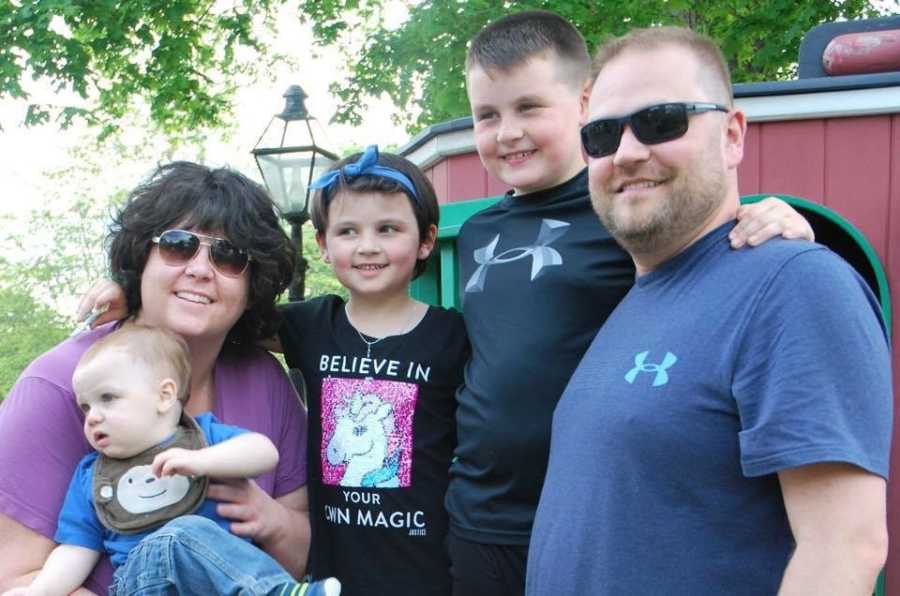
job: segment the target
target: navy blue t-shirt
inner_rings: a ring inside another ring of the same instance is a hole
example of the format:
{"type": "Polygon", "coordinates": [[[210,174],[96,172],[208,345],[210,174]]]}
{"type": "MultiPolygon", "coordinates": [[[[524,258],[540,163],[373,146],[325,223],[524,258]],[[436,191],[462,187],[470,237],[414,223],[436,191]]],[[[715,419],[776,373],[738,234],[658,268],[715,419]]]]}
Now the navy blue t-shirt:
{"type": "Polygon", "coordinates": [[[549,467],[535,523],[528,566],[528,595],[620,595],[638,589],[643,593],[756,595],[776,593],[794,545],[777,477],[780,470],[822,462],[847,462],[879,476],[887,476],[892,414],[889,349],[877,302],[864,281],[845,262],[825,248],[811,243],[776,239],[754,249],[732,250],[727,242],[733,223],[722,225],[652,273],[641,276],[592,343],[567,388],[554,415],[549,467]]]}

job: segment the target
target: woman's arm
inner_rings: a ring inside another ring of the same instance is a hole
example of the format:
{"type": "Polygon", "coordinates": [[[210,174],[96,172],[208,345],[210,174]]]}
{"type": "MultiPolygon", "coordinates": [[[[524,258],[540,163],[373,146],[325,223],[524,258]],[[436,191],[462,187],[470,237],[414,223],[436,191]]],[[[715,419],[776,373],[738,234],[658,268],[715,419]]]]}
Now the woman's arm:
{"type": "Polygon", "coordinates": [[[33,579],[43,566],[45,561],[56,545],[53,541],[30,529],[6,515],[0,514],[0,536],[4,536],[0,543],[0,593],[15,587],[29,585],[33,579]]]}
{"type": "Polygon", "coordinates": [[[100,557],[100,553],[84,547],[62,543],[52,550],[42,569],[28,587],[15,588],[3,596],[57,596],[61,594],[69,594],[78,589],[88,576],[100,557]]]}
{"type": "Polygon", "coordinates": [[[293,576],[298,579],[304,575],[309,547],[310,536],[308,496],[305,486],[274,499],[266,493],[252,480],[237,479],[211,483],[207,497],[220,501],[216,511],[231,522],[231,530],[234,534],[249,538],[274,558],[293,576]]]}
{"type": "MultiPolygon", "coordinates": [[[[3,587],[27,584],[42,566],[55,545],[52,539],[57,527],[58,516],[73,473],[78,463],[90,450],[82,432],[83,420],[71,392],[71,371],[80,355],[93,340],[94,334],[65,342],[37,359],[14,385],[0,407],[0,487],[0,582],[3,587]]],[[[87,584],[95,592],[110,584],[111,566],[105,557],[87,584]]]]}
{"type": "MultiPolygon", "coordinates": [[[[53,541],[26,527],[6,515],[0,514],[0,535],[3,539],[0,543],[0,594],[13,588],[29,586],[38,574],[47,558],[56,545],[53,541]]],[[[97,596],[91,591],[83,587],[71,592],[70,596],[97,596]]]]}

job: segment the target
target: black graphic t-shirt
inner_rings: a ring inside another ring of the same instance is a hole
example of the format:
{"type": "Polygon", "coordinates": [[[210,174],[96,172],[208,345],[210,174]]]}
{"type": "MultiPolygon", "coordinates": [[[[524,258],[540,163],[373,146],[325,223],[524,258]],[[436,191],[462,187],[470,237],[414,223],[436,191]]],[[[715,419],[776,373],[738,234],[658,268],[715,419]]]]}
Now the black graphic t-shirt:
{"type": "Polygon", "coordinates": [[[560,186],[526,195],[510,196],[472,217],[463,225],[457,241],[463,313],[472,348],[472,357],[465,370],[465,384],[458,396],[457,431],[459,440],[446,503],[451,519],[451,531],[464,538],[480,543],[526,545],[528,541],[547,465],[552,414],[566,384],[597,331],[634,282],[634,268],[630,257],[612,238],[590,206],[586,170],[560,186]]]}
{"type": "Polygon", "coordinates": [[[342,298],[326,296],[285,306],[280,337],[288,365],[303,371],[308,391],[308,468],[311,528],[310,572],[317,578],[336,576],[342,581],[342,596],[378,594],[441,596],[450,595],[449,563],[444,545],[448,522],[443,503],[455,440],[455,392],[460,384],[469,349],[461,316],[458,312],[431,306],[422,321],[407,334],[385,338],[373,344],[368,358],[366,345],[347,319],[342,298]]]}

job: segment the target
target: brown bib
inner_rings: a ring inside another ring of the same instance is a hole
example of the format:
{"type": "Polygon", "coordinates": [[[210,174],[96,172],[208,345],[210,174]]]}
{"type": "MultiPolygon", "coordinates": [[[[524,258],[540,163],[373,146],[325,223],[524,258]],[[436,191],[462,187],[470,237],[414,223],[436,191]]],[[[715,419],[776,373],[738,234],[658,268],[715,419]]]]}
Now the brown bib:
{"type": "Polygon", "coordinates": [[[194,512],[205,499],[208,486],[208,477],[188,477],[179,475],[156,479],[151,470],[151,463],[156,455],[170,448],[201,449],[207,445],[203,432],[193,418],[183,413],[179,425],[174,435],[165,441],[139,454],[127,459],[114,459],[99,453],[94,466],[92,485],[94,508],[102,524],[108,529],[123,534],[133,534],[159,526],[176,517],[194,512]]]}

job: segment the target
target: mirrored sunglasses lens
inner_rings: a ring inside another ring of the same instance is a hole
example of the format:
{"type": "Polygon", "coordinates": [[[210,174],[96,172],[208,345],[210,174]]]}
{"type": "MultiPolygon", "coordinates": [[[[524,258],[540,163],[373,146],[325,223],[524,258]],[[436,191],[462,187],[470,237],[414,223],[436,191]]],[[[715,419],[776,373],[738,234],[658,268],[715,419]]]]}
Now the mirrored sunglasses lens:
{"type": "Polygon", "coordinates": [[[688,124],[687,113],[684,104],[662,104],[645,109],[634,114],[631,119],[633,131],[640,141],[646,144],[656,144],[679,138],[687,132],[688,124]]]}
{"type": "Polygon", "coordinates": [[[214,264],[223,274],[231,276],[239,276],[244,270],[248,264],[249,258],[248,254],[244,251],[234,246],[230,241],[219,239],[212,241],[210,249],[210,255],[214,264]]]}
{"type": "Polygon", "coordinates": [[[179,230],[168,230],[161,235],[158,243],[160,254],[164,260],[170,263],[183,263],[189,261],[196,253],[200,245],[199,238],[195,235],[185,231],[179,230]]]}

